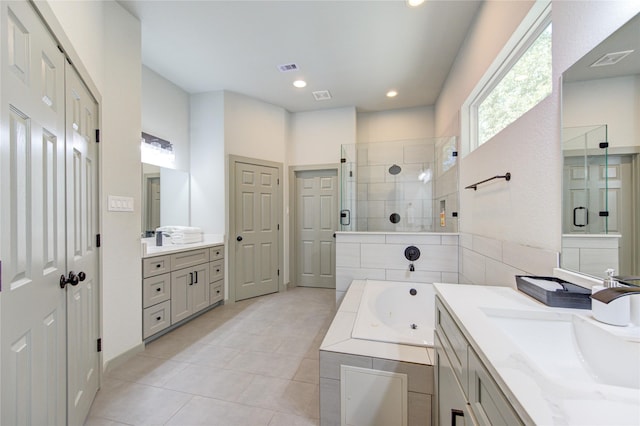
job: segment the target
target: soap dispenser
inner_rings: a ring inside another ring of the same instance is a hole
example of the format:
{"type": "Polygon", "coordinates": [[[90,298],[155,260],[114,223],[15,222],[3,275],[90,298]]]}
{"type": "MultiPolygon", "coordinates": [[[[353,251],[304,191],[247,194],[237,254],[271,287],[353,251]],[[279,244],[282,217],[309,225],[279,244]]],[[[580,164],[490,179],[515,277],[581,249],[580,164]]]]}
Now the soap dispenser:
{"type": "MultiPolygon", "coordinates": [[[[618,326],[625,326],[629,325],[630,319],[630,297],[621,297],[607,304],[603,303],[596,299],[592,298],[592,312],[595,319],[601,322],[618,326]]],[[[621,285],[613,278],[614,270],[610,268],[604,272],[608,275],[603,281],[603,285],[597,285],[592,287],[592,295],[607,288],[617,287],[621,285]]]]}

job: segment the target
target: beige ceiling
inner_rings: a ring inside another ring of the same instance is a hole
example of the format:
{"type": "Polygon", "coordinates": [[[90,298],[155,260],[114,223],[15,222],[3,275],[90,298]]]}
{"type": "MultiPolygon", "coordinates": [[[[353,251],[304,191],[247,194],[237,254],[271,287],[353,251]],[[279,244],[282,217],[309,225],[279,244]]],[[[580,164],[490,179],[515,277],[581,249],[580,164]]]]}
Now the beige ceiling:
{"type": "Polygon", "coordinates": [[[354,106],[360,111],[376,111],[434,104],[461,45],[480,5],[480,1],[429,0],[419,7],[409,8],[403,0],[303,1],[184,1],[160,0],[156,1],[120,0],[120,4],[141,20],[142,36],[142,60],[145,65],[190,93],[226,90],[237,92],[283,107],[292,112],[354,106]],[[330,100],[316,101],[311,92],[328,89],[332,96],[330,100]],[[300,71],[283,73],[278,70],[278,64],[296,63],[300,71]],[[300,77],[309,83],[305,89],[295,89],[291,83],[300,77]],[[384,93],[394,88],[400,95],[390,100],[384,93]]]}

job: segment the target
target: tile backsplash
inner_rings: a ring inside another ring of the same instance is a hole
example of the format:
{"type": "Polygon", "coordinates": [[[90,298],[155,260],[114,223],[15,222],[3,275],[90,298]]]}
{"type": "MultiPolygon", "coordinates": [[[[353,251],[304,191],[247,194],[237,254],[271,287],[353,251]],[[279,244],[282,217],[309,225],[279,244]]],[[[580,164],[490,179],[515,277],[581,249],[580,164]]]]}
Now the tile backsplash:
{"type": "Polygon", "coordinates": [[[558,267],[559,253],[552,251],[466,233],[416,233],[338,232],[336,238],[336,302],[340,302],[353,279],[367,279],[395,281],[462,283],[470,284],[507,286],[515,288],[515,275],[553,275],[553,270],[558,267]],[[411,245],[418,247],[421,252],[420,258],[414,262],[415,271],[409,271],[410,262],[404,256],[404,249],[411,245]]]}

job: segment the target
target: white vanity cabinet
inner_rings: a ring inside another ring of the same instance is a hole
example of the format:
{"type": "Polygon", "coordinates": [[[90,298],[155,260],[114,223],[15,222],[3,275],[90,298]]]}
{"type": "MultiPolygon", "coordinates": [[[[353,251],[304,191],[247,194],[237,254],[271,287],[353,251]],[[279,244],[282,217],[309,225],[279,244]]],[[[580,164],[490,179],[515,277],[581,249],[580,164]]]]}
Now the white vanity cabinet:
{"type": "Polygon", "coordinates": [[[438,426],[463,425],[470,426],[477,425],[503,425],[508,426],[524,424],[485,367],[454,320],[454,316],[449,313],[437,296],[436,299],[436,328],[435,332],[436,354],[436,385],[438,426]]]}
{"type": "Polygon", "coordinates": [[[166,332],[209,308],[219,304],[224,300],[224,245],[215,245],[191,250],[187,250],[144,258],[142,262],[143,276],[143,340],[155,337],[161,332],[166,332]]]}

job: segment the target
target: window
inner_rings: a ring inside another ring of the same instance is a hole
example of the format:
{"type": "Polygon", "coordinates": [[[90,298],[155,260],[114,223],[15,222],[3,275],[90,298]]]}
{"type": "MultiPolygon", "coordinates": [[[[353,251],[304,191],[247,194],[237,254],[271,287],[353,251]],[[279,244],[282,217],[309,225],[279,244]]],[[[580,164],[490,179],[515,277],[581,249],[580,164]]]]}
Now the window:
{"type": "Polygon", "coordinates": [[[468,153],[483,144],[535,106],[552,92],[552,54],[551,50],[552,36],[552,28],[550,20],[550,6],[547,5],[541,12],[534,7],[503,52],[489,71],[477,89],[470,97],[471,101],[467,102],[469,134],[468,153]]]}

